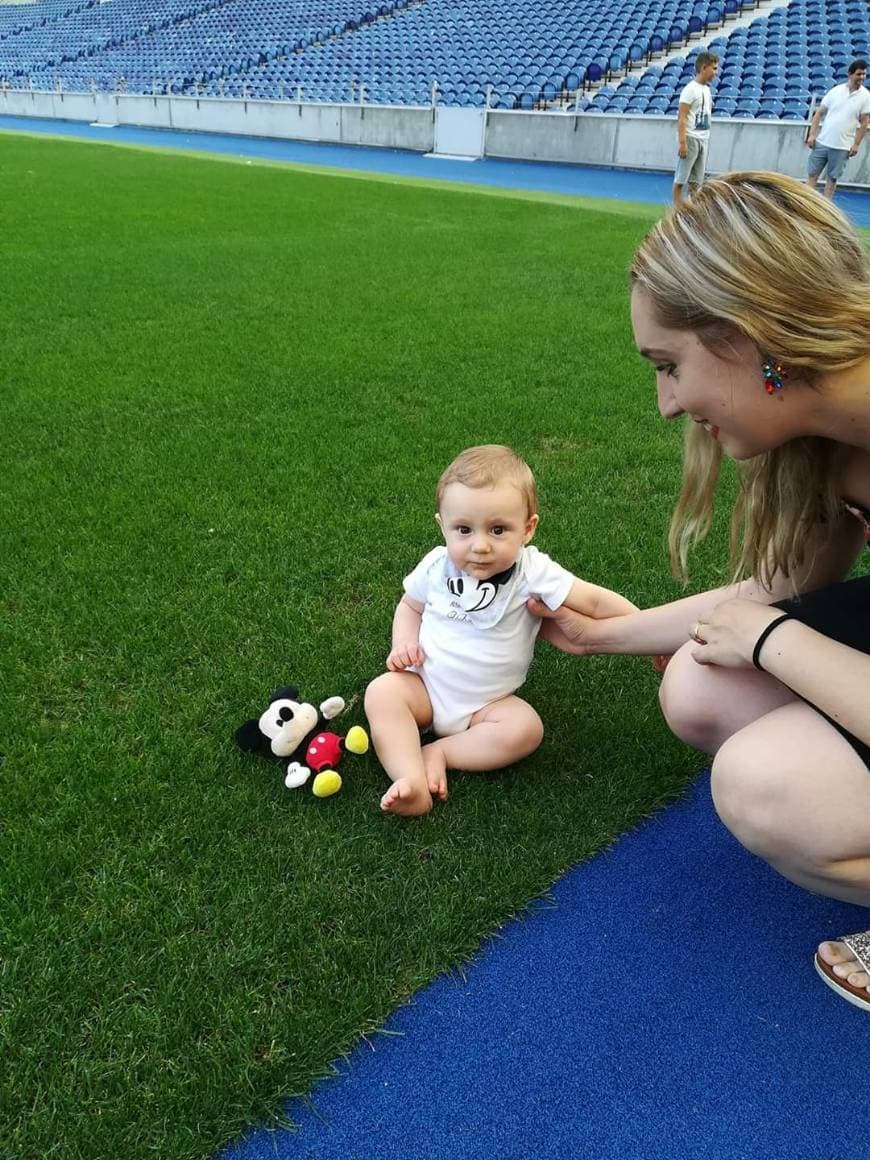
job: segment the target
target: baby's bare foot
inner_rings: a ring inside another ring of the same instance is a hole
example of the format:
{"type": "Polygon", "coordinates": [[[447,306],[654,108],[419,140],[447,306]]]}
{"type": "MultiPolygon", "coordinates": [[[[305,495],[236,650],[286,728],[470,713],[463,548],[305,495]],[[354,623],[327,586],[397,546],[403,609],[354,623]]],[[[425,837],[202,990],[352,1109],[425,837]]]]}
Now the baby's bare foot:
{"type": "Polygon", "coordinates": [[[833,973],[853,986],[868,988],[868,1001],[870,1001],[870,978],[859,962],[855,960],[854,954],[844,943],[836,941],[830,941],[821,943],[818,949],[819,957],[833,968],[833,973]]]}
{"type": "Polygon", "coordinates": [[[380,803],[382,810],[402,816],[418,816],[429,812],[432,808],[432,798],[425,783],[409,778],[400,778],[393,782],[390,788],[383,796],[380,803]]]}
{"type": "Polygon", "coordinates": [[[446,801],[448,796],[446,769],[446,758],[436,745],[430,745],[424,747],[422,752],[428,787],[431,795],[441,801],[446,801]]]}

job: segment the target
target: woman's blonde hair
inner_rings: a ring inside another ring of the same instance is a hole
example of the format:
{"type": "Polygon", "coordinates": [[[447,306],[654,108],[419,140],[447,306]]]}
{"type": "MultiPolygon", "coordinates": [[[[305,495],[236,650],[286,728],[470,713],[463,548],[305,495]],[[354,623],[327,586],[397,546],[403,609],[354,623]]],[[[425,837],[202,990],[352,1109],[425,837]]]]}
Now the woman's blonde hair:
{"type": "MultiPolygon", "coordinates": [[[[658,222],[637,250],[631,268],[631,282],[649,295],[658,321],[667,328],[693,331],[708,348],[727,357],[727,343],[738,331],[755,343],[759,351],[759,390],[763,390],[762,356],[770,356],[786,365],[801,383],[815,389],[822,374],[855,366],[870,354],[870,285],[865,254],[856,233],[840,210],[798,180],[773,173],[741,171],[707,182],[688,201],[658,222]]],[[[768,585],[775,571],[791,577],[803,561],[807,533],[840,514],[836,467],[842,448],[824,437],[800,437],[740,464],[741,484],[731,523],[731,561],[735,579],[754,574],[768,585]]],[[[683,486],[672,516],[669,543],[674,573],[685,578],[689,549],[709,531],[722,454],[719,444],[699,425],[689,422],[685,436],[683,486]]]]}
{"type": "Polygon", "coordinates": [[[451,483],[458,482],[470,488],[490,488],[506,482],[517,487],[526,504],[526,517],[529,518],[537,513],[537,491],[534,476],[525,461],[510,448],[503,445],[480,445],[465,450],[451,462],[440,477],[436,491],[436,508],[440,510],[444,491],[451,483]]]}

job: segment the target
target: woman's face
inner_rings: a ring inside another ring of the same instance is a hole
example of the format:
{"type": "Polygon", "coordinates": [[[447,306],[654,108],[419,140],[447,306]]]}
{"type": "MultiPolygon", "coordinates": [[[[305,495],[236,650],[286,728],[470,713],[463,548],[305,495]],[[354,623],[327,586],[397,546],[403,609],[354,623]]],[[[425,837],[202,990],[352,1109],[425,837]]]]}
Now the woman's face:
{"type": "Polygon", "coordinates": [[[665,419],[674,419],[686,413],[720,443],[725,454],[734,459],[746,459],[780,445],[801,432],[791,429],[791,417],[782,392],[767,394],[762,368],[762,359],[755,344],[738,333],[719,354],[709,350],[692,331],[667,329],[657,321],[648,293],[636,286],[632,292],[631,315],[636,344],[642,356],[655,366],[659,411],[665,419]]]}

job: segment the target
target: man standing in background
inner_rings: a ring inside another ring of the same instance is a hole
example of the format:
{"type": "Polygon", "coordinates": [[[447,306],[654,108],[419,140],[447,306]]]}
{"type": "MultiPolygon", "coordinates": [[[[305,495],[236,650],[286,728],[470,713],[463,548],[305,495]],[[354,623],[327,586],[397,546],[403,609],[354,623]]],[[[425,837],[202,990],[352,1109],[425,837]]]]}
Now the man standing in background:
{"type": "Polygon", "coordinates": [[[870,92],[864,87],[867,65],[865,60],[857,59],[848,68],[847,82],[834,87],[826,93],[815,114],[805,141],[809,149],[807,184],[814,188],[823,170],[827,169],[824,195],[829,199],[833,198],[836,185],[849,158],[856,155],[870,122],[870,92]]]}
{"type": "Polygon", "coordinates": [[[712,110],[712,97],[709,86],[718,71],[718,55],[700,51],[695,60],[695,78],[684,87],[680,95],[677,126],[678,130],[678,161],[675,173],[673,191],[673,203],[680,206],[683,199],[683,187],[688,184],[690,195],[702,182],[705,174],[712,110]]]}

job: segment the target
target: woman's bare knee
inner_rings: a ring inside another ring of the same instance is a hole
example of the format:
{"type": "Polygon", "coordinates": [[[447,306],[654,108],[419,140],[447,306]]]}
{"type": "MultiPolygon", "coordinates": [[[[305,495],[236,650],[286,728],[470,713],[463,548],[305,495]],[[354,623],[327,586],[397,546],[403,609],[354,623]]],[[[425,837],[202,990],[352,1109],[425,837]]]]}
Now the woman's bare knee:
{"type": "Polygon", "coordinates": [[[659,702],[667,724],[674,734],[688,745],[709,753],[715,752],[720,740],[721,726],[714,701],[704,695],[703,688],[705,677],[704,669],[692,659],[691,650],[696,646],[689,644],[680,648],[667,665],[659,690],[659,702]]]}
{"type": "Polygon", "coordinates": [[[770,862],[783,855],[783,799],[787,792],[787,771],[774,760],[766,759],[751,738],[738,733],[725,741],[716,754],[711,767],[711,792],[717,813],[728,829],[747,849],[770,862]]]}
{"type": "Polygon", "coordinates": [[[870,784],[864,763],[840,734],[811,707],[795,699],[753,722],[724,742],[713,761],[711,785],[715,807],[725,825],[744,846],[771,864],[782,875],[809,890],[866,906],[870,900],[870,784]]]}
{"type": "MultiPolygon", "coordinates": [[[[832,758],[825,752],[815,755],[812,736],[801,737],[800,719],[790,728],[793,706],[787,706],[760,719],[726,740],[716,755],[711,766],[711,790],[715,807],[723,823],[747,849],[766,860],[787,877],[799,881],[799,876],[821,872],[825,863],[838,857],[839,848],[835,835],[841,826],[832,818],[825,819],[817,798],[819,773],[832,758]]],[[[804,717],[814,712],[800,705],[804,717]]],[[[840,740],[835,734],[832,739],[835,748],[840,740]]],[[[831,729],[818,718],[824,730],[831,729]]]]}
{"type": "Polygon", "coordinates": [[[695,645],[690,642],[679,650],[671,660],[664,673],[659,695],[663,713],[670,728],[680,739],[698,749],[711,754],[716,753],[724,742],[750,724],[776,709],[797,699],[792,691],[765,673],[751,669],[726,669],[698,664],[691,655],[695,645]]]}
{"type": "Polygon", "coordinates": [[[721,820],[743,846],[767,862],[784,877],[810,891],[860,905],[870,906],[870,855],[850,856],[851,851],[868,848],[866,840],[855,840],[836,819],[827,819],[801,791],[802,774],[798,767],[748,748],[743,738],[739,734],[723,745],[713,762],[711,785],[714,803],[721,820]]]}

